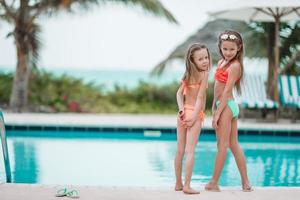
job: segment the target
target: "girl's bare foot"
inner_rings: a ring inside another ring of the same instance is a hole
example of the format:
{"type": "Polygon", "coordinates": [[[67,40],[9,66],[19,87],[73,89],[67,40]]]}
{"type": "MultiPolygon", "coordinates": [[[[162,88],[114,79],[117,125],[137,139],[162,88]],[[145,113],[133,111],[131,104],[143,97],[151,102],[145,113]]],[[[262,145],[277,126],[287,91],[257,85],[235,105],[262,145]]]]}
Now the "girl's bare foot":
{"type": "Polygon", "coordinates": [[[220,191],[219,187],[217,183],[213,183],[212,181],[210,182],[209,183],[205,185],[205,190],[215,192],[220,192],[220,191]]]}
{"type": "Polygon", "coordinates": [[[183,190],[184,193],[187,194],[200,194],[200,191],[195,190],[189,187],[184,187],[183,190]]]}
{"type": "Polygon", "coordinates": [[[175,187],[175,191],[182,191],[183,189],[183,184],[181,183],[176,183],[175,187]]]}
{"type": "Polygon", "coordinates": [[[252,186],[248,183],[243,183],[242,186],[242,190],[245,192],[249,192],[253,191],[253,190],[252,186]]]}

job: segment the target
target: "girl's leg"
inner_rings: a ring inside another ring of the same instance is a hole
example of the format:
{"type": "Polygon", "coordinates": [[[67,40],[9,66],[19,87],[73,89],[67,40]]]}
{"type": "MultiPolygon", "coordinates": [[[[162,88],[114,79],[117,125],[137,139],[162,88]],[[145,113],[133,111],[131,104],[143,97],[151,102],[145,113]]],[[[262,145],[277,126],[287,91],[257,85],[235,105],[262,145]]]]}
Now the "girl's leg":
{"type": "Polygon", "coordinates": [[[190,127],[187,131],[187,137],[185,151],[186,158],[185,165],[185,181],[183,189],[183,192],[189,194],[199,194],[200,192],[195,190],[190,187],[190,185],[193,169],[194,164],[194,160],[195,148],[198,142],[199,137],[201,129],[201,121],[199,120],[197,120],[192,127],[190,127]]]}
{"type": "Polygon", "coordinates": [[[230,143],[229,145],[231,150],[233,154],[239,170],[241,177],[242,183],[242,187],[244,191],[251,191],[251,187],[247,174],[247,170],[245,157],[242,149],[238,142],[238,136],[237,123],[237,119],[234,119],[231,124],[232,127],[231,132],[230,139],[230,143]]]}
{"type": "Polygon", "coordinates": [[[214,131],[216,131],[217,139],[217,146],[218,150],[215,161],[213,176],[211,180],[205,187],[206,190],[217,191],[219,191],[218,182],[220,176],[226,159],[227,150],[229,146],[229,142],[231,130],[231,127],[232,113],[228,107],[226,107],[223,111],[221,115],[218,124],[218,128],[214,131]]]}
{"type": "Polygon", "coordinates": [[[181,191],[183,189],[182,176],[182,162],[184,154],[186,141],[186,134],[187,130],[181,124],[179,119],[177,119],[177,149],[175,158],[174,163],[175,172],[176,178],[175,190],[177,191],[181,191]]]}

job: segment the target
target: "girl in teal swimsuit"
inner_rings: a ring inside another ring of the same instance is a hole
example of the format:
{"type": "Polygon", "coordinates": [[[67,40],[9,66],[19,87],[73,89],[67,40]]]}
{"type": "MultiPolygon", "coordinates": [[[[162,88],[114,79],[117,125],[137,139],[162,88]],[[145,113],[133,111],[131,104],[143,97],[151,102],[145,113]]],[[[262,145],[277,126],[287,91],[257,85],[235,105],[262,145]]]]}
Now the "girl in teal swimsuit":
{"type": "Polygon", "coordinates": [[[252,191],[247,174],[246,160],[243,151],[238,142],[237,120],[239,112],[239,108],[233,97],[232,92],[235,86],[238,93],[241,93],[240,87],[240,83],[243,77],[243,43],[241,35],[235,31],[226,31],[219,35],[219,51],[222,57],[218,64],[215,76],[214,97],[213,105],[212,109],[213,113],[213,120],[212,124],[215,129],[217,137],[217,143],[218,151],[216,157],[213,175],[211,180],[205,187],[206,190],[213,191],[220,191],[218,184],[219,178],[226,159],[227,150],[229,147],[234,156],[241,176],[242,187],[243,191],[252,191]]]}

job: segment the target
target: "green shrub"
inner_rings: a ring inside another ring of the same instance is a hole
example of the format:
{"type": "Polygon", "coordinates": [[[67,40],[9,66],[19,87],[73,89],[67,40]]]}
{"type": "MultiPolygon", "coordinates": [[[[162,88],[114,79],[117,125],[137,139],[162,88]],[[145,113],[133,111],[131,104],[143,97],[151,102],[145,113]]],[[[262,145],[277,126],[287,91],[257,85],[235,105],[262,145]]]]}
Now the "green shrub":
{"type": "MultiPolygon", "coordinates": [[[[90,83],[85,83],[80,79],[74,78],[66,75],[56,76],[53,74],[42,70],[34,69],[30,79],[29,90],[28,94],[30,107],[34,108],[33,111],[56,112],[79,112],[102,113],[177,113],[176,93],[179,86],[179,82],[175,82],[160,86],[142,81],[133,89],[128,89],[127,87],[116,85],[112,91],[104,92],[104,87],[90,83]]],[[[0,74],[0,102],[2,106],[8,104],[11,91],[13,77],[11,73],[9,74],[0,74]]],[[[210,83],[209,89],[207,91],[207,100],[206,109],[210,111],[213,92],[213,87],[210,83]]]]}

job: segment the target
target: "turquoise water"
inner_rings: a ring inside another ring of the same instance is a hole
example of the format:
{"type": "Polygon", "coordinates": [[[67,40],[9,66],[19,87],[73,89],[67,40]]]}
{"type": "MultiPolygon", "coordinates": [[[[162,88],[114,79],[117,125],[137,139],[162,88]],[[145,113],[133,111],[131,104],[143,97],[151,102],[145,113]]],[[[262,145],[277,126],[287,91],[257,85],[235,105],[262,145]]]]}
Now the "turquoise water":
{"type": "MultiPolygon", "coordinates": [[[[158,138],[144,137],[142,133],[118,133],[68,132],[8,131],[8,145],[12,171],[12,178],[15,183],[67,184],[95,185],[108,186],[173,186],[174,180],[173,161],[176,149],[176,139],[174,134],[164,134],[158,138]]],[[[240,140],[246,156],[249,176],[252,184],[256,186],[300,186],[300,137],[260,136],[240,136],[240,140]]],[[[216,150],[215,136],[204,134],[201,138],[196,150],[195,164],[192,183],[196,187],[204,184],[211,178],[216,150]]],[[[225,186],[240,186],[239,174],[232,154],[228,151],[228,155],[219,184],[225,186]]],[[[3,159],[1,154],[0,159],[0,182],[4,182],[5,178],[3,164],[3,159]]]]}

